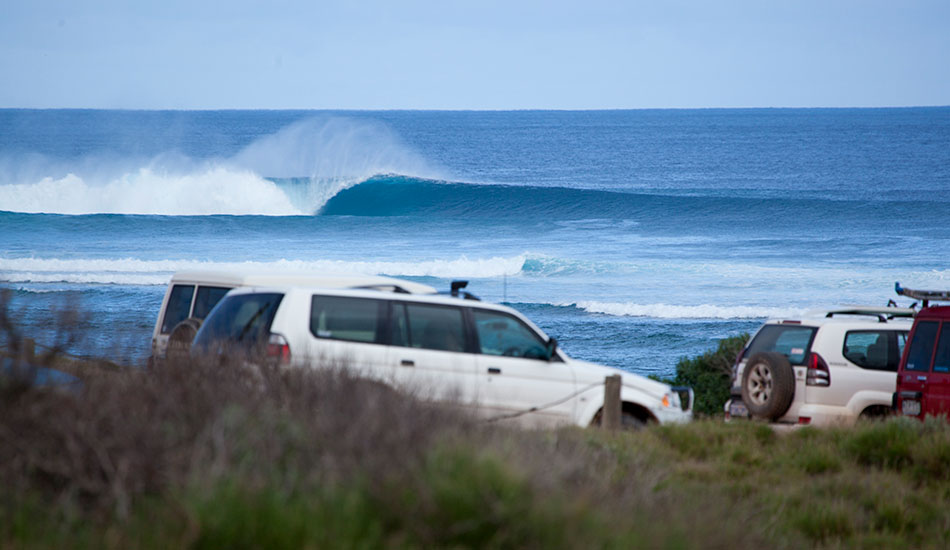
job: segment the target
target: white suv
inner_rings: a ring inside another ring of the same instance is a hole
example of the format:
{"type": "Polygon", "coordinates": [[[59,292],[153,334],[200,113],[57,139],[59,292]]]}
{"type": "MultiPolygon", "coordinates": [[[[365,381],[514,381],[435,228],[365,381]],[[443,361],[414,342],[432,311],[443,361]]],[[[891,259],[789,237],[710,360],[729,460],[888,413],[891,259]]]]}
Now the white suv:
{"type": "Polygon", "coordinates": [[[343,367],[426,399],[444,401],[475,409],[478,415],[496,419],[516,419],[525,426],[570,424],[585,426],[598,423],[604,400],[604,379],[611,375],[621,375],[622,421],[627,425],[640,425],[650,422],[686,422],[692,417],[692,390],[677,388],[621,370],[570,359],[532,323],[515,310],[458,296],[403,294],[373,290],[285,287],[233,289],[208,316],[194,340],[193,354],[218,353],[227,346],[262,349],[281,363],[303,366],[343,367]]]}
{"type": "Polygon", "coordinates": [[[731,398],[725,406],[727,418],[751,417],[780,422],[819,425],[853,424],[858,418],[890,414],[897,370],[915,310],[906,308],[851,307],[810,314],[802,319],[770,320],[759,329],[739,355],[733,369],[731,398]]]}
{"type": "Polygon", "coordinates": [[[318,276],[302,274],[284,274],[218,271],[176,272],[169,283],[153,330],[151,360],[164,359],[170,342],[186,352],[204,319],[225,294],[235,288],[268,285],[305,285],[336,288],[370,288],[403,293],[424,294],[436,294],[436,288],[419,283],[380,276],[318,276]]]}

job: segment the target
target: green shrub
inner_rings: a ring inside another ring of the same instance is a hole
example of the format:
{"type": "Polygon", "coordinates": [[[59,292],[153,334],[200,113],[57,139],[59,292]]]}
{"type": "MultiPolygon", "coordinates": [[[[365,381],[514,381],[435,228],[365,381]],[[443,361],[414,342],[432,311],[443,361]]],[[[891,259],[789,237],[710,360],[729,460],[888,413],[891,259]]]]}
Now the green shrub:
{"type": "Polygon", "coordinates": [[[723,413],[723,407],[729,397],[732,368],[738,354],[749,339],[749,334],[746,333],[720,340],[716,350],[707,352],[695,358],[683,358],[676,364],[676,375],[672,382],[676,385],[683,385],[692,387],[695,393],[694,413],[701,415],[717,415],[723,413]]]}
{"type": "Polygon", "coordinates": [[[383,529],[378,516],[365,494],[357,490],[311,490],[305,493],[280,491],[274,484],[255,490],[232,483],[225,483],[216,487],[209,493],[203,493],[189,498],[197,533],[192,545],[195,549],[208,548],[298,548],[307,547],[367,548],[382,546],[383,529]]]}

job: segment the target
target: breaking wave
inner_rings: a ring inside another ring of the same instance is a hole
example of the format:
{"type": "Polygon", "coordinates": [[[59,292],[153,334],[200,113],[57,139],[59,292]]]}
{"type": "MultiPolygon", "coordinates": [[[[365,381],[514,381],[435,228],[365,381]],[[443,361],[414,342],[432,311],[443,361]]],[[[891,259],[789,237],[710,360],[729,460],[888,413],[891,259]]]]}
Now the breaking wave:
{"type": "Polygon", "coordinates": [[[15,169],[0,173],[0,211],[61,214],[236,215],[298,216],[315,214],[332,197],[345,189],[383,174],[411,174],[422,177],[438,177],[438,173],[385,126],[374,121],[332,117],[300,121],[255,141],[231,157],[197,161],[173,152],[164,153],[144,160],[89,157],[64,165],[38,155],[25,155],[18,163],[6,158],[4,164],[16,164],[15,169]]]}
{"type": "Polygon", "coordinates": [[[82,214],[108,213],[117,214],[202,215],[227,214],[242,215],[246,214],[280,216],[303,214],[275,184],[250,172],[216,166],[201,173],[178,175],[157,172],[150,168],[144,168],[102,184],[90,183],[73,173],[59,179],[45,178],[37,183],[0,185],[0,209],[28,213],[82,214]]]}

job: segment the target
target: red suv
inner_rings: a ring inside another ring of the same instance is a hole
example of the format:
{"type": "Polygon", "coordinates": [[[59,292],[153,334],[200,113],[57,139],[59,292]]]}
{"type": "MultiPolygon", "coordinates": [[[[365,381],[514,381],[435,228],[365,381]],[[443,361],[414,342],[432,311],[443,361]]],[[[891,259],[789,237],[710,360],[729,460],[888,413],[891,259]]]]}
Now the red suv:
{"type": "Polygon", "coordinates": [[[922,308],[916,316],[899,366],[897,384],[893,402],[895,410],[906,416],[922,418],[928,415],[950,417],[950,306],[929,306],[929,301],[950,301],[950,291],[921,291],[902,288],[898,282],[895,289],[899,295],[923,301],[922,308]]]}

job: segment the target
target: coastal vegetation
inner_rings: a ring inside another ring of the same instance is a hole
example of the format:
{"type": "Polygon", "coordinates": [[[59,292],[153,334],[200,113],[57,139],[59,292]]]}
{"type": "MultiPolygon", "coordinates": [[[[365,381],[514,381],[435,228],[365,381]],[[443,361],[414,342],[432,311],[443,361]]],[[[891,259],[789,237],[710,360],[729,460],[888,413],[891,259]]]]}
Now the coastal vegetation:
{"type": "Polygon", "coordinates": [[[147,368],[100,369],[64,389],[42,385],[7,357],[0,383],[0,548],[398,548],[411,547],[566,548],[945,548],[950,542],[950,427],[941,420],[915,421],[897,418],[838,429],[803,428],[779,434],[765,424],[706,418],[687,425],[652,426],[633,433],[574,428],[536,431],[485,423],[450,408],[435,406],[333,368],[307,370],[254,367],[240,361],[175,361],[147,368]]]}
{"type": "Polygon", "coordinates": [[[732,368],[738,354],[750,338],[748,332],[720,340],[716,348],[693,358],[683,357],[676,365],[675,377],[667,382],[673,385],[691,387],[694,391],[694,413],[701,416],[711,416],[722,415],[724,405],[729,398],[732,368]]]}

